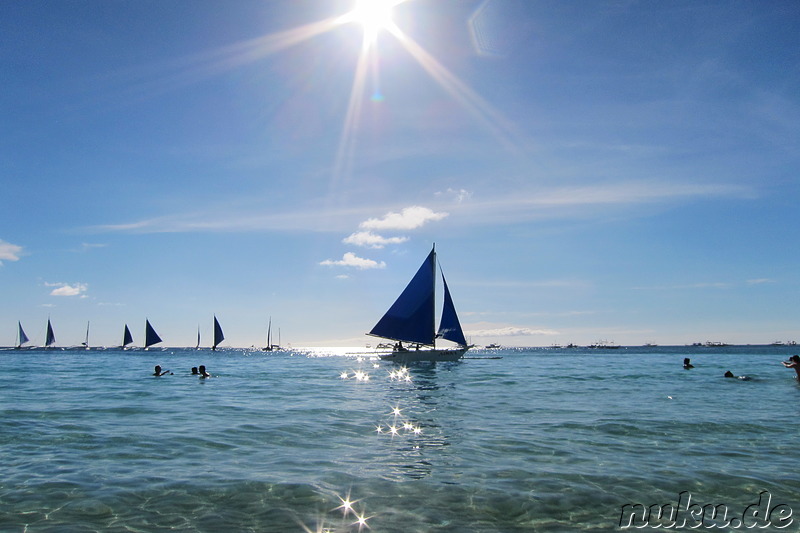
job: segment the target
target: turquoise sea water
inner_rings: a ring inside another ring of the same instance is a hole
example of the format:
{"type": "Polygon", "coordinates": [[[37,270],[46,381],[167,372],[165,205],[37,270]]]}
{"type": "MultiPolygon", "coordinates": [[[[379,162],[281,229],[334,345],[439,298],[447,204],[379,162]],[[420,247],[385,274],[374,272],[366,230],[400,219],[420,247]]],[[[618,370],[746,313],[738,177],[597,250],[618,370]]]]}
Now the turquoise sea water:
{"type": "MultiPolygon", "coordinates": [[[[267,354],[243,350],[89,351],[1,351],[4,370],[0,390],[0,531],[177,531],[280,532],[299,531],[453,532],[619,531],[622,505],[678,504],[680,492],[701,504],[724,505],[738,517],[767,490],[772,502],[798,512],[785,530],[797,531],[800,524],[800,470],[797,463],[800,385],[780,362],[799,349],[791,347],[656,347],[613,350],[549,349],[474,351],[471,357],[503,357],[413,367],[399,376],[395,365],[324,350],[267,354]],[[204,363],[215,377],[204,381],[190,375],[189,369],[204,363]],[[151,376],[155,363],[175,373],[158,378],[151,376]],[[727,369],[751,381],[722,378],[727,369]],[[695,369],[683,370],[683,357],[691,357],[695,369]],[[349,511],[342,500],[355,502],[349,511]]],[[[728,531],[746,527],[729,521],[728,531]]]]}

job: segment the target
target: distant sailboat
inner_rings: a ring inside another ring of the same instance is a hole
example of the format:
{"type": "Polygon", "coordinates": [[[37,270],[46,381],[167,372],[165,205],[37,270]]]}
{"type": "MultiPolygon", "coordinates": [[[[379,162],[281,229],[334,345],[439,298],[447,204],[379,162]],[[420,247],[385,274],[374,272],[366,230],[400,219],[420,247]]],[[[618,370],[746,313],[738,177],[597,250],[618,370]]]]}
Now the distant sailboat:
{"type": "Polygon", "coordinates": [[[270,317],[268,326],[268,330],[266,342],[266,346],[261,350],[266,351],[278,351],[282,349],[280,345],[280,336],[279,339],[278,345],[272,344],[271,329],[271,317],[270,317]]]}
{"type": "Polygon", "coordinates": [[[381,359],[404,363],[423,361],[454,361],[460,359],[469,348],[457,315],[450,292],[443,274],[444,298],[442,314],[438,334],[435,330],[435,299],[436,255],[434,247],[413,278],[391,307],[368,334],[399,342],[392,347],[392,353],[380,354],[381,359]],[[437,349],[434,342],[437,337],[456,343],[459,347],[448,349],[437,349]],[[403,346],[403,341],[415,346],[413,350],[403,346]]]}
{"type": "Polygon", "coordinates": [[[18,341],[15,346],[15,349],[22,349],[25,343],[29,342],[29,339],[25,333],[21,325],[21,322],[18,322],[18,341]]]}
{"type": "Polygon", "coordinates": [[[213,324],[213,338],[212,351],[215,351],[217,347],[224,339],[224,335],[221,327],[215,315],[214,317],[213,324]]]}
{"type": "Polygon", "coordinates": [[[83,347],[87,350],[89,350],[89,341],[88,343],[89,337],[89,329],[90,323],[91,322],[87,321],[87,326],[85,340],[82,344],[83,347]]]}
{"type": "Polygon", "coordinates": [[[198,324],[197,335],[197,340],[195,349],[198,350],[200,349],[200,344],[201,340],[200,333],[200,327],[198,324]]]}
{"type": "Polygon", "coordinates": [[[125,324],[123,337],[122,346],[123,349],[127,349],[127,345],[133,343],[133,339],[130,331],[127,325],[128,324],[125,324]]]}
{"type": "Polygon", "coordinates": [[[49,318],[48,317],[46,337],[44,348],[50,348],[54,344],[56,340],[52,326],[49,318]]]}
{"type": "Polygon", "coordinates": [[[146,349],[155,344],[163,342],[162,340],[151,325],[148,319],[146,319],[146,323],[145,340],[144,348],[146,349]]]}

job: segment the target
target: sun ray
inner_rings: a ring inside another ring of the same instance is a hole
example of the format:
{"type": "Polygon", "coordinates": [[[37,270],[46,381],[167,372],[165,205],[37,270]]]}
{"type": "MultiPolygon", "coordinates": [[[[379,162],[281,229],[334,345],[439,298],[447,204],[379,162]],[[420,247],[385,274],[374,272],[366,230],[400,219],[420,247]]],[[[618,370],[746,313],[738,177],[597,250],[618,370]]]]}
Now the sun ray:
{"type": "Polygon", "coordinates": [[[509,149],[518,150],[517,144],[513,139],[519,136],[514,126],[473,90],[448,70],[431,55],[417,43],[400,30],[396,25],[387,29],[403,46],[428,74],[449,94],[485,126],[509,149]]]}

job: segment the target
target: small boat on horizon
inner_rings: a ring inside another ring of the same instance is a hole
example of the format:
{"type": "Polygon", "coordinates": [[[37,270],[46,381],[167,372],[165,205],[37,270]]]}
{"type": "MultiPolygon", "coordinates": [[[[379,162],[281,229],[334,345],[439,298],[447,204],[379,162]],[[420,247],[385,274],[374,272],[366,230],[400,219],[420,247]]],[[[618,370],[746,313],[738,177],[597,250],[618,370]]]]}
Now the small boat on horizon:
{"type": "Polygon", "coordinates": [[[162,342],[162,340],[156,332],[149,322],[149,319],[146,319],[145,338],[144,349],[147,350],[154,345],[162,342]]]}
{"type": "Polygon", "coordinates": [[[122,343],[120,347],[121,349],[125,350],[129,349],[128,345],[133,343],[132,335],[126,323],[124,327],[123,339],[122,343]]]}
{"type": "Polygon", "coordinates": [[[47,323],[46,338],[45,343],[43,348],[45,349],[54,348],[54,346],[56,339],[52,325],[49,317],[47,323]]]}
{"type": "Polygon", "coordinates": [[[443,308],[438,333],[435,329],[435,305],[436,256],[435,245],[415,275],[394,303],[368,334],[395,342],[390,353],[378,354],[381,359],[400,363],[454,361],[461,359],[469,348],[457,315],[449,289],[442,271],[444,294],[443,308]],[[440,338],[456,343],[456,348],[442,349],[436,347],[436,338],[440,338]],[[412,348],[402,345],[407,342],[412,348]]]}
{"type": "MultiPolygon", "coordinates": [[[[217,347],[225,338],[221,327],[215,315],[214,314],[213,323],[213,342],[211,347],[212,351],[216,351],[217,347]]],[[[198,345],[199,343],[199,329],[198,331],[198,345]]]]}
{"type": "Polygon", "coordinates": [[[262,351],[282,351],[283,349],[280,344],[280,327],[278,330],[278,335],[279,337],[278,344],[272,344],[271,323],[271,316],[268,323],[268,329],[266,341],[266,344],[262,351]]]}
{"type": "Polygon", "coordinates": [[[29,342],[29,339],[25,333],[21,325],[21,322],[18,321],[18,332],[17,341],[15,344],[14,349],[20,350],[21,349],[32,349],[35,347],[29,346],[24,346],[25,343],[29,342]]]}

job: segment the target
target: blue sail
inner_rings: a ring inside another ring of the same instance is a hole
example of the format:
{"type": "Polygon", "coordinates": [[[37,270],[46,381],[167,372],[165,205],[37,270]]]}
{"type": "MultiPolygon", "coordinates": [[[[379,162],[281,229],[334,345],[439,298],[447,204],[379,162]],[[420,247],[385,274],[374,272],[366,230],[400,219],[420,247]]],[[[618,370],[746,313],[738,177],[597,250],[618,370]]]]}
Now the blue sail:
{"type": "Polygon", "coordinates": [[[51,324],[50,319],[48,319],[46,337],[45,343],[45,347],[48,347],[55,343],[55,337],[53,329],[51,324]]]}
{"type": "Polygon", "coordinates": [[[24,344],[29,341],[29,339],[25,333],[21,325],[21,322],[18,322],[19,338],[19,342],[17,346],[17,347],[21,347],[24,344]]]}
{"type": "Polygon", "coordinates": [[[371,335],[399,341],[429,345],[433,345],[435,336],[435,253],[433,249],[408,285],[390,308],[369,333],[371,335]]]}
{"type": "Polygon", "coordinates": [[[124,347],[133,342],[133,339],[130,331],[127,325],[127,323],[124,328],[123,342],[122,345],[124,347]]]}
{"type": "Polygon", "coordinates": [[[150,326],[149,320],[146,319],[145,345],[145,348],[158,343],[162,342],[162,339],[158,335],[151,325],[150,326]]]}
{"type": "Polygon", "coordinates": [[[224,335],[221,327],[218,321],[214,315],[214,327],[213,342],[212,349],[215,350],[218,345],[224,340],[224,335]]]}
{"type": "Polygon", "coordinates": [[[459,320],[443,273],[442,274],[442,279],[444,287],[444,301],[438,336],[442,338],[456,343],[462,346],[468,346],[459,320]]]}

